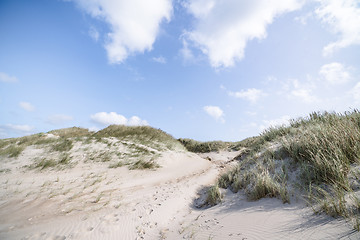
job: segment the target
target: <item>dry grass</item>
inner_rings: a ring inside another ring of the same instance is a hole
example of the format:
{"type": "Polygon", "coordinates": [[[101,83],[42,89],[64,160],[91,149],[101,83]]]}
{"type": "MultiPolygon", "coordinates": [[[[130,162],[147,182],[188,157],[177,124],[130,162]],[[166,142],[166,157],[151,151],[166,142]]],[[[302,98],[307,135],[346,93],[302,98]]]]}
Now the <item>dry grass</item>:
{"type": "Polygon", "coordinates": [[[221,202],[222,198],[222,195],[218,186],[219,185],[215,185],[210,187],[209,187],[207,191],[207,197],[205,201],[205,204],[209,206],[213,206],[221,202]]]}
{"type": "Polygon", "coordinates": [[[56,143],[56,144],[52,146],[52,150],[54,151],[63,152],[67,152],[71,150],[73,146],[73,142],[71,140],[67,139],[61,139],[63,140],[59,140],[61,141],[56,143]]]}
{"type": "Polygon", "coordinates": [[[84,137],[88,137],[92,135],[92,134],[88,129],[76,127],[70,127],[72,128],[67,128],[55,130],[53,130],[47,133],[49,133],[58,136],[62,138],[71,138],[84,137]]]}
{"type": "Polygon", "coordinates": [[[313,113],[306,117],[291,121],[289,126],[272,127],[264,131],[260,136],[247,139],[239,144],[248,148],[237,158],[241,161],[237,167],[219,177],[218,182],[220,187],[229,188],[235,192],[242,188],[251,201],[264,197],[279,197],[284,202],[290,202],[288,188],[296,188],[298,192],[302,193],[317,212],[322,212],[335,217],[340,216],[353,220],[355,230],[359,228],[359,217],[360,201],[353,192],[352,185],[359,186],[360,178],[355,176],[351,185],[349,179],[353,169],[360,165],[360,114],[358,110],[342,114],[334,113],[313,113]],[[288,173],[292,173],[297,176],[289,182],[288,173]]]}
{"type": "Polygon", "coordinates": [[[141,170],[146,169],[153,169],[161,167],[154,161],[153,160],[147,161],[141,159],[137,161],[129,166],[129,169],[132,170],[137,169],[141,170]]]}
{"type": "Polygon", "coordinates": [[[216,152],[220,151],[221,150],[237,150],[242,146],[238,143],[226,142],[219,141],[201,142],[191,139],[184,139],[180,138],[179,141],[188,151],[197,153],[216,152]]]}
{"type": "Polygon", "coordinates": [[[0,150],[0,156],[17,157],[20,155],[25,148],[25,146],[23,146],[14,144],[9,146],[8,146],[0,150]]]}
{"type": "Polygon", "coordinates": [[[174,150],[183,149],[183,146],[175,139],[170,135],[159,129],[157,129],[147,126],[132,126],[116,125],[112,125],[108,127],[99,131],[93,135],[95,138],[99,138],[114,137],[118,139],[128,141],[150,147],[156,149],[160,151],[167,150],[174,150]]]}

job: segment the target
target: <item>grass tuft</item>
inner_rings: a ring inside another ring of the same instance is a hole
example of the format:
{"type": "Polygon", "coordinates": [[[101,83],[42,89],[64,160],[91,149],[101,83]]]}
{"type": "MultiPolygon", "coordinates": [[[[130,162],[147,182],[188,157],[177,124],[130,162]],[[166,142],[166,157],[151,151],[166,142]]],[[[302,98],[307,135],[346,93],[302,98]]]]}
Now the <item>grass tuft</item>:
{"type": "Polygon", "coordinates": [[[70,127],[72,128],[67,128],[55,130],[53,130],[47,133],[49,133],[58,136],[62,138],[71,138],[84,137],[88,137],[92,134],[88,129],[76,127],[70,127]]]}
{"type": "Polygon", "coordinates": [[[15,144],[11,144],[13,145],[8,146],[5,148],[0,150],[0,156],[17,157],[20,155],[25,148],[25,146],[20,146],[15,144]]]}
{"type": "Polygon", "coordinates": [[[55,151],[63,152],[67,152],[71,150],[73,146],[73,142],[71,140],[67,139],[63,139],[58,143],[56,143],[56,144],[52,146],[52,150],[55,151]]]}
{"type": "Polygon", "coordinates": [[[151,160],[149,161],[139,160],[137,161],[133,164],[130,166],[129,167],[130,170],[138,169],[142,170],[143,169],[153,169],[161,167],[158,164],[151,160]]]}
{"type": "Polygon", "coordinates": [[[207,191],[207,197],[205,201],[205,204],[209,206],[213,206],[221,202],[222,198],[222,195],[218,186],[219,185],[215,185],[210,187],[209,187],[207,191]]]}
{"type": "Polygon", "coordinates": [[[58,164],[57,163],[55,160],[51,159],[46,159],[44,158],[42,159],[36,163],[35,168],[40,168],[42,170],[46,168],[53,167],[54,167],[58,164]]]}
{"type": "Polygon", "coordinates": [[[226,142],[218,141],[205,142],[201,142],[191,139],[183,139],[181,138],[177,140],[188,150],[188,151],[197,153],[218,152],[221,150],[239,150],[241,146],[237,143],[226,142]]]}
{"type": "Polygon", "coordinates": [[[125,165],[122,161],[120,161],[109,165],[109,168],[116,168],[121,167],[125,165]]]}

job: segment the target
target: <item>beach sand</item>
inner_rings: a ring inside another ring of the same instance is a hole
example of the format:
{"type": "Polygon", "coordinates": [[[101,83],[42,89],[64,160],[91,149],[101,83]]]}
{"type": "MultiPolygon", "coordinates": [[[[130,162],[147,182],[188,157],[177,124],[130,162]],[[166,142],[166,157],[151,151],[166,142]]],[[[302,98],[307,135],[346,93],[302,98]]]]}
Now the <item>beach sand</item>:
{"type": "Polygon", "coordinates": [[[360,234],[352,229],[352,225],[341,219],[336,219],[323,215],[317,215],[301,201],[292,200],[291,204],[284,204],[277,198],[248,202],[243,192],[233,193],[224,189],[224,200],[217,206],[197,208],[197,203],[206,193],[206,187],[214,183],[220,173],[236,163],[233,159],[239,152],[226,152],[203,154],[196,154],[183,151],[164,151],[156,162],[162,167],[152,170],[130,170],[126,167],[112,168],[101,162],[88,162],[80,158],[86,158],[85,154],[79,152],[76,166],[59,170],[53,169],[30,169],[23,166],[28,165],[32,155],[37,154],[39,150],[29,148],[16,159],[2,159],[2,169],[9,169],[0,173],[0,239],[342,239],[360,239],[360,234]]]}

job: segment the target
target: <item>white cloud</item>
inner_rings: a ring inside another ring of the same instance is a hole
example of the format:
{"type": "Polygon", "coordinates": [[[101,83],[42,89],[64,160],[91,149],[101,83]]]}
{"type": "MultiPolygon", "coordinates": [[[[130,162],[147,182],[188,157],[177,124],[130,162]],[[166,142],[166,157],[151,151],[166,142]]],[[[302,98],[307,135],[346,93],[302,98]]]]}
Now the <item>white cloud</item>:
{"type": "Polygon", "coordinates": [[[203,108],[205,112],[216,120],[221,122],[223,123],[225,122],[224,118],[224,114],[221,108],[217,106],[206,106],[203,108]]]}
{"type": "MultiPolygon", "coordinates": [[[[202,53],[208,56],[211,65],[216,68],[233,66],[236,60],[241,60],[244,56],[244,50],[248,41],[255,39],[264,39],[266,36],[266,27],[273,22],[274,18],[282,14],[299,9],[302,5],[303,0],[246,0],[242,1],[236,0],[188,0],[185,5],[187,9],[196,19],[196,23],[193,30],[185,33],[184,36],[189,42],[193,43],[193,46],[200,49],[202,53]]],[[[185,51],[189,47],[184,44],[185,51]]]]}
{"type": "Polygon", "coordinates": [[[31,103],[27,102],[21,102],[20,101],[19,106],[25,110],[30,112],[35,110],[35,108],[31,103]]]}
{"type": "Polygon", "coordinates": [[[148,125],[148,122],[145,120],[141,120],[139,117],[135,116],[131,117],[129,120],[125,117],[122,115],[115,112],[105,113],[107,112],[100,112],[93,115],[91,115],[91,120],[101,125],[105,126],[114,124],[119,125],[124,125],[139,126],[148,125]]]}
{"type": "Polygon", "coordinates": [[[160,25],[163,20],[170,20],[172,12],[172,4],[171,0],[151,0],[153,1],[143,0],[74,0],[80,7],[93,17],[105,21],[110,25],[111,31],[107,36],[108,40],[105,45],[108,57],[110,63],[122,63],[129,55],[137,53],[142,53],[147,50],[151,50],[159,31],[160,25]]]}
{"type": "Polygon", "coordinates": [[[53,125],[60,125],[66,123],[64,122],[72,121],[73,119],[73,117],[68,115],[61,114],[57,114],[55,115],[49,116],[47,120],[47,122],[53,125]]]}
{"type": "Polygon", "coordinates": [[[281,117],[276,119],[268,120],[263,120],[263,124],[260,126],[260,130],[262,130],[262,131],[271,127],[274,127],[284,125],[288,125],[291,118],[290,116],[286,115],[285,115],[281,117]]]}
{"type": "Polygon", "coordinates": [[[118,114],[115,112],[105,113],[107,112],[100,112],[90,116],[93,121],[102,125],[109,125],[113,124],[122,125],[126,125],[127,121],[126,117],[125,117],[122,115],[118,114]]]}
{"type": "Polygon", "coordinates": [[[188,42],[184,39],[183,38],[182,43],[183,47],[182,48],[180,51],[180,54],[185,61],[188,62],[194,62],[196,58],[195,57],[192,51],[189,46],[188,42]]]}
{"type": "Polygon", "coordinates": [[[166,58],[162,57],[164,56],[160,56],[158,57],[153,57],[152,60],[159,63],[164,64],[167,62],[166,58]]]}
{"type": "Polygon", "coordinates": [[[142,120],[138,117],[136,116],[131,117],[128,121],[127,124],[131,126],[144,126],[149,125],[147,121],[146,120],[142,120]]]}
{"type": "Polygon", "coordinates": [[[311,103],[319,102],[320,100],[316,95],[315,97],[314,91],[317,87],[315,83],[315,82],[309,80],[301,82],[299,80],[295,79],[290,79],[282,83],[282,85],[281,89],[278,93],[280,96],[287,95],[287,97],[292,98],[298,98],[303,102],[310,104],[311,103]]]}
{"type": "Polygon", "coordinates": [[[331,55],[336,49],[344,48],[354,44],[360,44],[360,6],[358,0],[318,0],[320,3],[320,7],[315,10],[316,14],[321,21],[329,26],[331,31],[339,36],[339,39],[336,41],[331,43],[324,47],[323,52],[324,56],[331,55]]]}
{"type": "Polygon", "coordinates": [[[303,88],[299,88],[291,91],[291,95],[295,97],[299,98],[305,102],[308,103],[313,103],[317,101],[318,99],[317,97],[312,94],[312,90],[310,89],[303,88]]]}
{"type": "Polygon", "coordinates": [[[12,76],[9,75],[3,72],[0,72],[0,82],[17,82],[18,80],[16,77],[12,76]]]}
{"type": "Polygon", "coordinates": [[[95,27],[91,26],[89,30],[89,36],[96,42],[98,41],[99,37],[99,33],[97,29],[95,27]]]}
{"type": "Polygon", "coordinates": [[[335,63],[326,64],[322,66],[319,72],[319,74],[323,79],[331,84],[340,84],[348,82],[350,79],[350,75],[346,70],[344,66],[340,63],[334,62],[335,63]]]}
{"type": "Polygon", "coordinates": [[[252,89],[242,90],[238,92],[228,92],[229,96],[231,96],[237,98],[241,98],[251,102],[251,103],[255,103],[262,97],[267,95],[263,92],[263,91],[259,89],[251,88],[252,89]]]}
{"type": "Polygon", "coordinates": [[[6,127],[8,129],[13,130],[17,132],[27,133],[32,131],[34,128],[33,126],[27,125],[19,125],[7,124],[6,127]]]}
{"type": "Polygon", "coordinates": [[[302,24],[303,25],[307,25],[308,19],[313,17],[313,12],[310,12],[304,15],[295,17],[294,20],[302,24]]]}

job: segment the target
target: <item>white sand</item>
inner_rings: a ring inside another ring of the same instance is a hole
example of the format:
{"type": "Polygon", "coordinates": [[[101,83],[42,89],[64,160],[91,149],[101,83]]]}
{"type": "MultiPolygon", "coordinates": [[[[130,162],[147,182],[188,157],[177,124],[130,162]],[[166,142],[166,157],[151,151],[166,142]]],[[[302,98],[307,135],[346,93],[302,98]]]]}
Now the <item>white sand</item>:
{"type": "Polygon", "coordinates": [[[162,167],[155,170],[129,170],[125,167],[110,169],[106,163],[83,161],[81,151],[78,155],[79,163],[72,168],[61,170],[50,169],[39,171],[24,168],[38,149],[26,150],[18,159],[3,159],[1,169],[8,169],[12,171],[0,173],[0,239],[203,239],[340,239],[360,239],[359,233],[353,231],[351,226],[345,222],[324,216],[316,216],[301,203],[283,204],[278,199],[265,199],[249,203],[242,194],[227,192],[224,202],[217,206],[205,209],[197,209],[194,205],[194,201],[201,189],[213,183],[224,167],[233,163],[231,160],[236,156],[236,152],[227,152],[197,155],[185,152],[165,152],[157,161],[162,167]],[[210,155],[211,161],[203,159],[210,155]]]}

